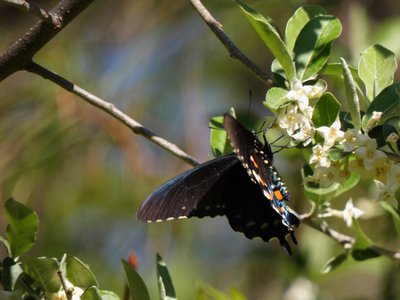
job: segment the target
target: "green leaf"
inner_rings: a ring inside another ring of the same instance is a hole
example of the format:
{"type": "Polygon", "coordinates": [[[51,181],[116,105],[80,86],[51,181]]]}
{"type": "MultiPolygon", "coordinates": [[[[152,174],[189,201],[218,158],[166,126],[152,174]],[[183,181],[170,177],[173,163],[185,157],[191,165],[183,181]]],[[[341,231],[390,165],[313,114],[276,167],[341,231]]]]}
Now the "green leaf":
{"type": "Polygon", "coordinates": [[[100,292],[97,287],[93,286],[94,287],[88,287],[90,288],[86,289],[84,293],[82,294],[80,299],[83,300],[102,300],[102,296],[101,296],[100,292]]]}
{"type": "Polygon", "coordinates": [[[312,19],[317,16],[322,15],[327,13],[322,7],[318,6],[304,6],[299,8],[298,8],[294,14],[287,23],[285,34],[285,39],[287,48],[290,54],[292,51],[296,40],[300,32],[307,23],[312,19]]]}
{"type": "Polygon", "coordinates": [[[282,88],[275,87],[271,87],[267,92],[265,101],[263,103],[267,108],[273,112],[275,112],[280,108],[286,103],[289,101],[286,96],[288,92],[288,91],[282,88]]]}
{"type": "Polygon", "coordinates": [[[210,285],[203,283],[198,287],[197,292],[197,299],[204,299],[223,300],[231,300],[230,297],[229,297],[222,292],[216,289],[210,285]]]}
{"type": "Polygon", "coordinates": [[[323,68],[329,58],[331,43],[341,34],[341,25],[338,19],[332,16],[317,16],[308,22],[301,31],[296,41],[293,51],[294,55],[295,67],[297,71],[297,78],[303,82],[309,79],[323,68]]]}
{"type": "Polygon", "coordinates": [[[57,272],[59,269],[58,263],[55,259],[43,257],[35,257],[23,256],[21,258],[22,264],[21,264],[23,271],[36,280],[43,290],[47,292],[54,293],[60,289],[61,285],[57,272]]]}
{"type": "Polygon", "coordinates": [[[273,77],[277,84],[277,88],[278,86],[283,87],[288,87],[287,79],[284,71],[282,67],[279,63],[277,59],[274,59],[271,65],[271,69],[273,76],[273,77]]]}
{"type": "Polygon", "coordinates": [[[227,134],[223,126],[223,116],[217,116],[211,118],[209,125],[211,129],[210,136],[210,144],[213,155],[216,157],[220,156],[227,153],[231,152],[232,149],[230,144],[227,138],[227,134]]]}
{"type": "Polygon", "coordinates": [[[397,66],[396,57],[394,53],[380,45],[373,45],[366,49],[365,51],[361,56],[358,69],[360,78],[362,79],[365,85],[366,89],[367,97],[371,100],[385,88],[393,83],[393,79],[397,66]]]}
{"type": "Polygon", "coordinates": [[[295,70],[293,62],[291,56],[288,51],[285,44],[277,31],[272,23],[263,16],[256,11],[239,0],[235,0],[235,1],[245,14],[251,24],[266,45],[275,57],[279,62],[285,72],[287,78],[290,82],[295,79],[295,70]]]}
{"type": "Polygon", "coordinates": [[[335,198],[345,193],[357,185],[360,179],[360,177],[356,172],[350,174],[350,175],[345,181],[340,184],[335,193],[333,197],[335,198]]]}
{"type": "Polygon", "coordinates": [[[339,102],[332,93],[324,93],[318,100],[315,106],[313,113],[312,120],[316,128],[317,127],[325,126],[330,127],[337,118],[339,114],[341,106],[339,102]]]}
{"type": "Polygon", "coordinates": [[[380,256],[380,254],[373,249],[373,245],[371,241],[361,228],[357,220],[353,219],[353,229],[356,231],[357,235],[356,241],[352,248],[351,254],[354,259],[358,261],[366,260],[371,258],[375,258],[380,256]]]}
{"type": "Polygon", "coordinates": [[[357,220],[353,218],[352,227],[355,231],[357,234],[357,236],[355,244],[353,245],[353,249],[365,249],[371,246],[372,244],[371,240],[368,237],[364,232],[360,226],[357,220]]]}
{"type": "Polygon", "coordinates": [[[160,297],[161,300],[168,300],[177,299],[176,296],[172,281],[168,270],[165,263],[162,259],[160,255],[157,253],[156,262],[157,260],[157,272],[160,297]]]}
{"type": "MultiPolygon", "coordinates": [[[[324,75],[332,76],[338,79],[342,80],[343,72],[343,67],[341,63],[329,63],[325,65],[325,67],[321,70],[321,74],[324,75]]],[[[364,86],[362,81],[358,73],[358,69],[353,66],[349,65],[348,66],[348,67],[352,76],[354,81],[355,81],[357,88],[357,89],[361,95],[362,93],[362,87],[364,86]]]]}
{"type": "Polygon", "coordinates": [[[247,299],[242,292],[241,292],[237,289],[236,288],[232,288],[230,291],[230,295],[232,300],[245,300],[247,299]]]}
{"type": "Polygon", "coordinates": [[[360,105],[356,87],[355,82],[351,74],[351,72],[346,62],[342,57],[341,60],[343,71],[344,82],[345,84],[347,104],[348,106],[353,123],[355,129],[360,129],[361,127],[360,105]]]}
{"type": "Polygon", "coordinates": [[[382,255],[377,252],[371,247],[366,247],[368,248],[360,248],[354,249],[351,253],[352,257],[356,260],[359,261],[368,260],[366,259],[376,258],[382,255]]]}
{"type": "Polygon", "coordinates": [[[11,292],[2,290],[0,290],[0,299],[5,300],[19,300],[23,299],[23,297],[24,291],[21,289],[11,292]]]}
{"type": "Polygon", "coordinates": [[[363,130],[367,131],[371,130],[373,127],[383,123],[387,120],[400,114],[400,84],[396,83],[387,87],[372,101],[365,114],[363,118],[363,130]],[[382,112],[380,122],[371,123],[371,118],[374,112],[382,112]]]}
{"type": "Polygon", "coordinates": [[[130,266],[128,262],[124,260],[122,260],[122,264],[125,272],[125,276],[130,290],[131,300],[150,300],[149,294],[146,286],[143,280],[140,276],[134,269],[134,268],[130,266]]]}
{"type": "Polygon", "coordinates": [[[392,206],[386,202],[381,201],[380,204],[389,214],[391,214],[394,225],[395,228],[398,236],[400,236],[400,217],[398,211],[392,206]]]}
{"type": "Polygon", "coordinates": [[[105,290],[101,290],[99,291],[101,296],[102,300],[120,300],[120,297],[118,295],[111,291],[105,290]]]}
{"type": "Polygon", "coordinates": [[[71,283],[75,286],[80,287],[84,289],[94,286],[98,287],[98,283],[94,275],[87,264],[85,264],[77,258],[73,256],[67,255],[66,260],[66,276],[71,283]]]}
{"type": "Polygon", "coordinates": [[[16,283],[19,277],[23,271],[20,265],[16,263],[14,259],[10,257],[5,257],[2,263],[2,267],[0,279],[1,279],[1,284],[4,290],[9,291],[13,291],[15,288],[16,283]]]}
{"type": "MultiPolygon", "coordinates": [[[[343,73],[343,67],[341,63],[328,63],[323,69],[321,73],[321,74],[325,75],[338,77],[342,77],[343,73]]],[[[348,66],[348,67],[350,71],[353,78],[353,79],[358,80],[362,83],[361,79],[359,78],[358,69],[353,66],[349,65],[348,66]]]]}
{"type": "Polygon", "coordinates": [[[38,229],[38,224],[39,222],[37,214],[30,208],[10,198],[6,202],[4,206],[6,218],[9,224],[7,227],[7,234],[10,247],[11,257],[17,257],[26,252],[31,248],[34,243],[38,229]]]}
{"type": "Polygon", "coordinates": [[[323,273],[325,274],[330,272],[337,268],[341,265],[346,261],[348,257],[347,253],[343,253],[339,255],[328,260],[323,267],[321,271],[321,273],[323,273]]]}

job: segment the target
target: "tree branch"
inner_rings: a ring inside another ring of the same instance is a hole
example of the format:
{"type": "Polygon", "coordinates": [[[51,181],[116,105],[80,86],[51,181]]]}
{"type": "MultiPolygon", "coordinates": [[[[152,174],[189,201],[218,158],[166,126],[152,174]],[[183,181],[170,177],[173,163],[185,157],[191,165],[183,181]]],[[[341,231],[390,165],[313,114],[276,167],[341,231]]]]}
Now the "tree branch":
{"type": "Polygon", "coordinates": [[[249,69],[255,73],[257,77],[267,84],[269,87],[272,86],[272,82],[271,78],[246,56],[232,41],[225,33],[222,28],[222,25],[213,17],[200,0],[190,0],[193,7],[217,37],[222,43],[228,51],[232,58],[237,59],[245,65],[249,69]]]}
{"type": "MultiPolygon", "coordinates": [[[[300,220],[305,224],[323,233],[344,247],[344,249],[349,249],[353,247],[355,243],[355,238],[346,235],[332,229],[324,222],[320,223],[315,221],[310,218],[304,218],[300,220]]],[[[397,261],[400,260],[400,252],[394,251],[374,245],[368,247],[377,253],[381,255],[397,261]]]]}
{"type": "Polygon", "coordinates": [[[326,223],[322,223],[316,222],[310,218],[303,218],[301,221],[311,227],[323,233],[331,238],[339,244],[345,247],[345,248],[349,247],[350,248],[354,245],[355,241],[356,240],[352,237],[345,235],[330,228],[326,223]]]}
{"type": "Polygon", "coordinates": [[[17,71],[23,70],[31,61],[33,56],[44,46],[73,19],[95,0],[61,0],[49,13],[52,17],[53,22],[41,20],[28,31],[19,39],[15,42],[4,52],[0,56],[0,81],[1,81],[17,71]]]}
{"type": "Polygon", "coordinates": [[[193,166],[200,164],[195,159],[183,151],[174,144],[160,137],[134,120],[129,116],[117,108],[113,104],[102,99],[92,94],[55,73],[33,62],[31,62],[26,68],[27,71],[31,72],[51,81],[81,98],[85,101],[97,107],[121,122],[129,128],[135,133],[143,136],[183,160],[193,166]]]}

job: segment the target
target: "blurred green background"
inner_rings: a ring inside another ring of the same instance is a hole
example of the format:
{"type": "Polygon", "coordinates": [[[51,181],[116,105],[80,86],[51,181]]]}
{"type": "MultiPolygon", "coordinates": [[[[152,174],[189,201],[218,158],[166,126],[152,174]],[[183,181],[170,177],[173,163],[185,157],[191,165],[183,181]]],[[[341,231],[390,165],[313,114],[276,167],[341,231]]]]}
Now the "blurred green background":
{"type": "MultiPolygon", "coordinates": [[[[197,286],[207,283],[225,292],[235,286],[250,299],[400,299],[400,289],[396,284],[400,278],[399,266],[384,257],[360,263],[349,263],[329,274],[321,274],[320,270],[328,259],[340,253],[341,248],[321,233],[302,225],[296,233],[299,242],[292,257],[286,257],[275,240],[269,243],[248,240],[242,235],[232,231],[225,218],[183,220],[150,225],[140,223],[134,218],[139,205],[157,186],[191,167],[132,132],[107,115],[48,81],[26,72],[19,72],[0,83],[0,200],[2,204],[11,196],[36,210],[40,218],[39,239],[32,251],[31,255],[60,257],[65,251],[89,263],[103,288],[122,294],[124,279],[120,262],[131,250],[137,253],[139,264],[138,271],[144,276],[154,298],[156,294],[155,255],[158,251],[167,262],[179,299],[195,299],[197,286]]],[[[212,116],[224,114],[234,105],[240,117],[257,129],[269,112],[261,105],[267,87],[238,62],[230,58],[226,50],[203,22],[187,1],[150,0],[146,1],[105,1],[97,0],[37,54],[35,61],[110,102],[159,135],[175,143],[201,162],[210,159],[208,119],[212,116]],[[253,101],[249,105],[249,89],[253,95],[253,101]]],[[[344,27],[340,40],[333,45],[333,60],[343,56],[350,62],[357,62],[359,55],[367,46],[378,43],[400,54],[400,40],[398,36],[400,3],[394,0],[372,1],[264,1],[245,1],[262,13],[273,18],[282,32],[288,19],[299,5],[318,4],[340,19],[344,27]]],[[[268,72],[272,58],[234,2],[229,0],[203,1],[213,15],[223,24],[225,31],[246,55],[268,72]]],[[[304,161],[294,150],[279,152],[276,165],[285,179],[295,201],[291,206],[303,214],[310,208],[302,192],[300,169],[304,161]]],[[[36,18],[0,3],[0,46],[3,51],[36,22],[36,18]]],[[[372,237],[385,246],[395,248],[394,231],[388,217],[373,212],[370,219],[361,224],[366,228],[380,228],[372,237]]],[[[38,5],[51,9],[58,1],[38,1],[38,5]]],[[[365,198],[369,197],[367,183],[351,194],[362,191],[365,198]]],[[[4,235],[6,225],[2,213],[0,219],[0,233],[4,235]]],[[[341,209],[351,195],[346,195],[336,208],[341,209]]],[[[339,221],[337,228],[349,233],[339,221]]]]}

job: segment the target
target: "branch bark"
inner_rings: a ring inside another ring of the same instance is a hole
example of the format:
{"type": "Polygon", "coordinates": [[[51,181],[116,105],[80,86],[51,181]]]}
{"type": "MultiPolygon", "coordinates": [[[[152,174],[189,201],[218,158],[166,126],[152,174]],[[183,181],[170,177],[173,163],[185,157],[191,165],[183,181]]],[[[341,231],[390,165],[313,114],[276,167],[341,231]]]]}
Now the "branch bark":
{"type": "Polygon", "coordinates": [[[55,21],[53,22],[48,22],[44,20],[41,20],[28,31],[19,39],[14,43],[4,52],[0,56],[0,82],[12,74],[25,68],[32,61],[32,57],[67,25],[72,20],[95,0],[62,0],[49,13],[55,21]]]}
{"type": "Polygon", "coordinates": [[[272,86],[273,82],[269,76],[263,71],[244,54],[232,41],[225,33],[222,27],[221,23],[218,22],[205,7],[200,0],[189,0],[193,7],[216,36],[222,43],[228,51],[231,57],[240,61],[260,79],[267,84],[268,88],[272,86]]]}
{"type": "Polygon", "coordinates": [[[193,166],[200,164],[195,159],[183,151],[174,144],[157,135],[137,122],[129,116],[117,108],[113,104],[102,99],[94,95],[64,78],[53,72],[33,62],[31,62],[26,68],[27,71],[31,72],[51,81],[74,94],[90,104],[100,109],[113,117],[128,127],[135,133],[141,135],[183,160],[193,166]]]}

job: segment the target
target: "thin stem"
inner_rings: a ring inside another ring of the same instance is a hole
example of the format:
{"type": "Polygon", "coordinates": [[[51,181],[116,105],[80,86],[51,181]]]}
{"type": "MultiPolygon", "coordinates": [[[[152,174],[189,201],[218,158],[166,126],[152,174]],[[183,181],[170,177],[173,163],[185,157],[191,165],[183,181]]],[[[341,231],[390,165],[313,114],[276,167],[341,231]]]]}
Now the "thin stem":
{"type": "Polygon", "coordinates": [[[174,144],[158,136],[148,129],[117,108],[113,104],[102,99],[94,95],[57,74],[33,62],[32,62],[27,66],[26,70],[47,79],[78,96],[85,101],[109,114],[132,130],[136,134],[141,135],[156,144],[165,149],[174,155],[180,158],[187,163],[193,166],[200,164],[195,159],[186,153],[174,144]]]}
{"type": "Polygon", "coordinates": [[[232,58],[237,59],[241,62],[250,70],[255,73],[257,77],[267,84],[270,88],[273,82],[272,82],[271,78],[246,56],[232,41],[225,33],[222,27],[221,23],[218,22],[205,7],[200,0],[189,0],[193,7],[216,36],[222,43],[228,51],[232,58]]]}
{"type": "Polygon", "coordinates": [[[66,280],[64,277],[61,269],[60,268],[57,272],[57,274],[59,278],[64,291],[67,299],[70,300],[72,299],[72,290],[67,287],[66,280]]]}

